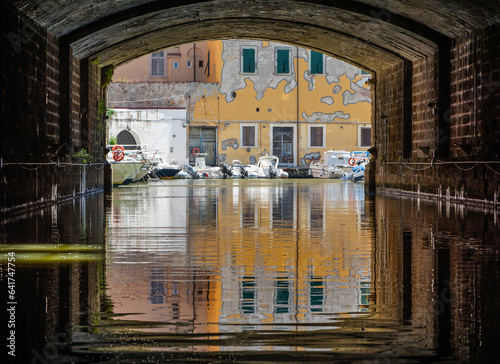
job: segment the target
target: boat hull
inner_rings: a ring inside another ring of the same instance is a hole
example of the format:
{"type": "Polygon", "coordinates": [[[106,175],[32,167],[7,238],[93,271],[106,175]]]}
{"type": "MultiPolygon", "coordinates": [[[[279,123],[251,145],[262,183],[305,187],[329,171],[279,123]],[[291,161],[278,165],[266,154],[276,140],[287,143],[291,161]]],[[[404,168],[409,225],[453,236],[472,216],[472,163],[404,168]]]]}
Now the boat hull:
{"type": "Polygon", "coordinates": [[[145,164],[144,162],[134,161],[125,161],[117,162],[113,161],[109,163],[112,165],[113,182],[113,186],[127,185],[135,181],[142,171],[141,170],[145,164]]]}

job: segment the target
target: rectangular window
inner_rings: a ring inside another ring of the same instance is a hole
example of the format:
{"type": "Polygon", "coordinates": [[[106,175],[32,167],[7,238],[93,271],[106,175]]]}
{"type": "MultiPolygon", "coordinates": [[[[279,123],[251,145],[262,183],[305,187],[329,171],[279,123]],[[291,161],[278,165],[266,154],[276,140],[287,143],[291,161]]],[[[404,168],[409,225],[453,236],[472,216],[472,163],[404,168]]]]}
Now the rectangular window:
{"type": "Polygon", "coordinates": [[[179,67],[179,63],[178,62],[174,62],[173,64],[173,68],[176,69],[180,68],[179,67]]]}
{"type": "Polygon", "coordinates": [[[151,76],[165,76],[165,60],[164,53],[165,52],[161,51],[160,52],[156,52],[151,55],[151,76]]]}
{"type": "Polygon", "coordinates": [[[359,142],[359,146],[362,147],[370,147],[371,145],[371,127],[360,127],[360,131],[359,136],[360,134],[359,142]]]}
{"type": "Polygon", "coordinates": [[[199,60],[198,63],[198,67],[202,68],[204,63],[203,60],[199,60]]]}
{"type": "Polygon", "coordinates": [[[256,73],[256,49],[254,48],[242,48],[241,67],[242,73],[256,73]]]}
{"type": "Polygon", "coordinates": [[[190,68],[191,68],[192,64],[190,60],[188,60],[187,63],[187,67],[190,68]]]}
{"type": "Polygon", "coordinates": [[[257,146],[256,135],[256,125],[252,124],[250,125],[241,125],[241,130],[240,128],[241,135],[241,139],[242,147],[255,147],[257,146]]]}
{"type": "Polygon", "coordinates": [[[310,54],[311,55],[310,62],[310,70],[311,74],[323,74],[324,72],[324,64],[323,66],[324,61],[324,57],[322,53],[314,51],[311,51],[310,54]]]}
{"type": "Polygon", "coordinates": [[[309,147],[312,148],[324,148],[326,143],[325,136],[325,127],[324,125],[318,126],[320,125],[316,125],[314,126],[309,126],[309,147]]]}
{"type": "Polygon", "coordinates": [[[279,74],[289,74],[290,72],[290,49],[277,49],[276,52],[276,73],[279,74]]]}

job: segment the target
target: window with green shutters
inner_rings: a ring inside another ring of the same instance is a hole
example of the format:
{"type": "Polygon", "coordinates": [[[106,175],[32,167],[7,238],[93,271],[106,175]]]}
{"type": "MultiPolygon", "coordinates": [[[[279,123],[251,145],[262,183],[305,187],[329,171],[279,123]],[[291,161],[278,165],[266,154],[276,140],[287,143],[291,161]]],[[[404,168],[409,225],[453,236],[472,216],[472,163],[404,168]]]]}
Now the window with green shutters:
{"type": "Polygon", "coordinates": [[[256,61],[255,63],[256,50],[253,48],[243,48],[242,51],[242,72],[245,73],[256,73],[256,61]]]}
{"type": "Polygon", "coordinates": [[[276,73],[279,74],[289,74],[290,72],[290,50],[288,49],[277,49],[276,52],[276,73]]]}
{"type": "Polygon", "coordinates": [[[324,57],[322,53],[314,51],[311,51],[310,70],[311,74],[323,74],[324,72],[324,64],[323,66],[324,61],[324,57]]]}

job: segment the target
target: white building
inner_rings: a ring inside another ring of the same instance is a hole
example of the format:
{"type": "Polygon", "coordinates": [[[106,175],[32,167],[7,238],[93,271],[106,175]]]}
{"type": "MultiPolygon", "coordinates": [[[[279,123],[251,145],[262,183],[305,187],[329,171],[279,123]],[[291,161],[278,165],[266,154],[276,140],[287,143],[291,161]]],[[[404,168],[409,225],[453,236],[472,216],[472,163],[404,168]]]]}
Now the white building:
{"type": "Polygon", "coordinates": [[[158,154],[167,162],[175,161],[180,164],[188,164],[187,149],[187,137],[186,108],[174,107],[172,108],[112,108],[116,112],[110,119],[108,124],[109,128],[108,134],[110,139],[117,138],[117,144],[124,146],[127,149],[143,149],[149,151],[158,151],[158,154]]]}

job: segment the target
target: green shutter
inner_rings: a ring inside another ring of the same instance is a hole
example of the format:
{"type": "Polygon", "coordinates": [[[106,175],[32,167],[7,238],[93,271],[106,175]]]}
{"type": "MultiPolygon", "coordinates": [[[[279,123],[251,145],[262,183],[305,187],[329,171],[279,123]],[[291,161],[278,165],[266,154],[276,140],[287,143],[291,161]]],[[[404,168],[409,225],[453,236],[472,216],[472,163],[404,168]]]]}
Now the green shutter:
{"type": "Polygon", "coordinates": [[[290,73],[290,65],[289,61],[290,53],[288,49],[278,49],[277,52],[277,73],[290,73]]]}
{"type": "Polygon", "coordinates": [[[243,49],[243,73],[255,73],[255,49],[247,48],[248,49],[243,49]]]}
{"type": "Polygon", "coordinates": [[[314,74],[323,74],[323,54],[315,51],[311,51],[311,73],[314,74]]]}

